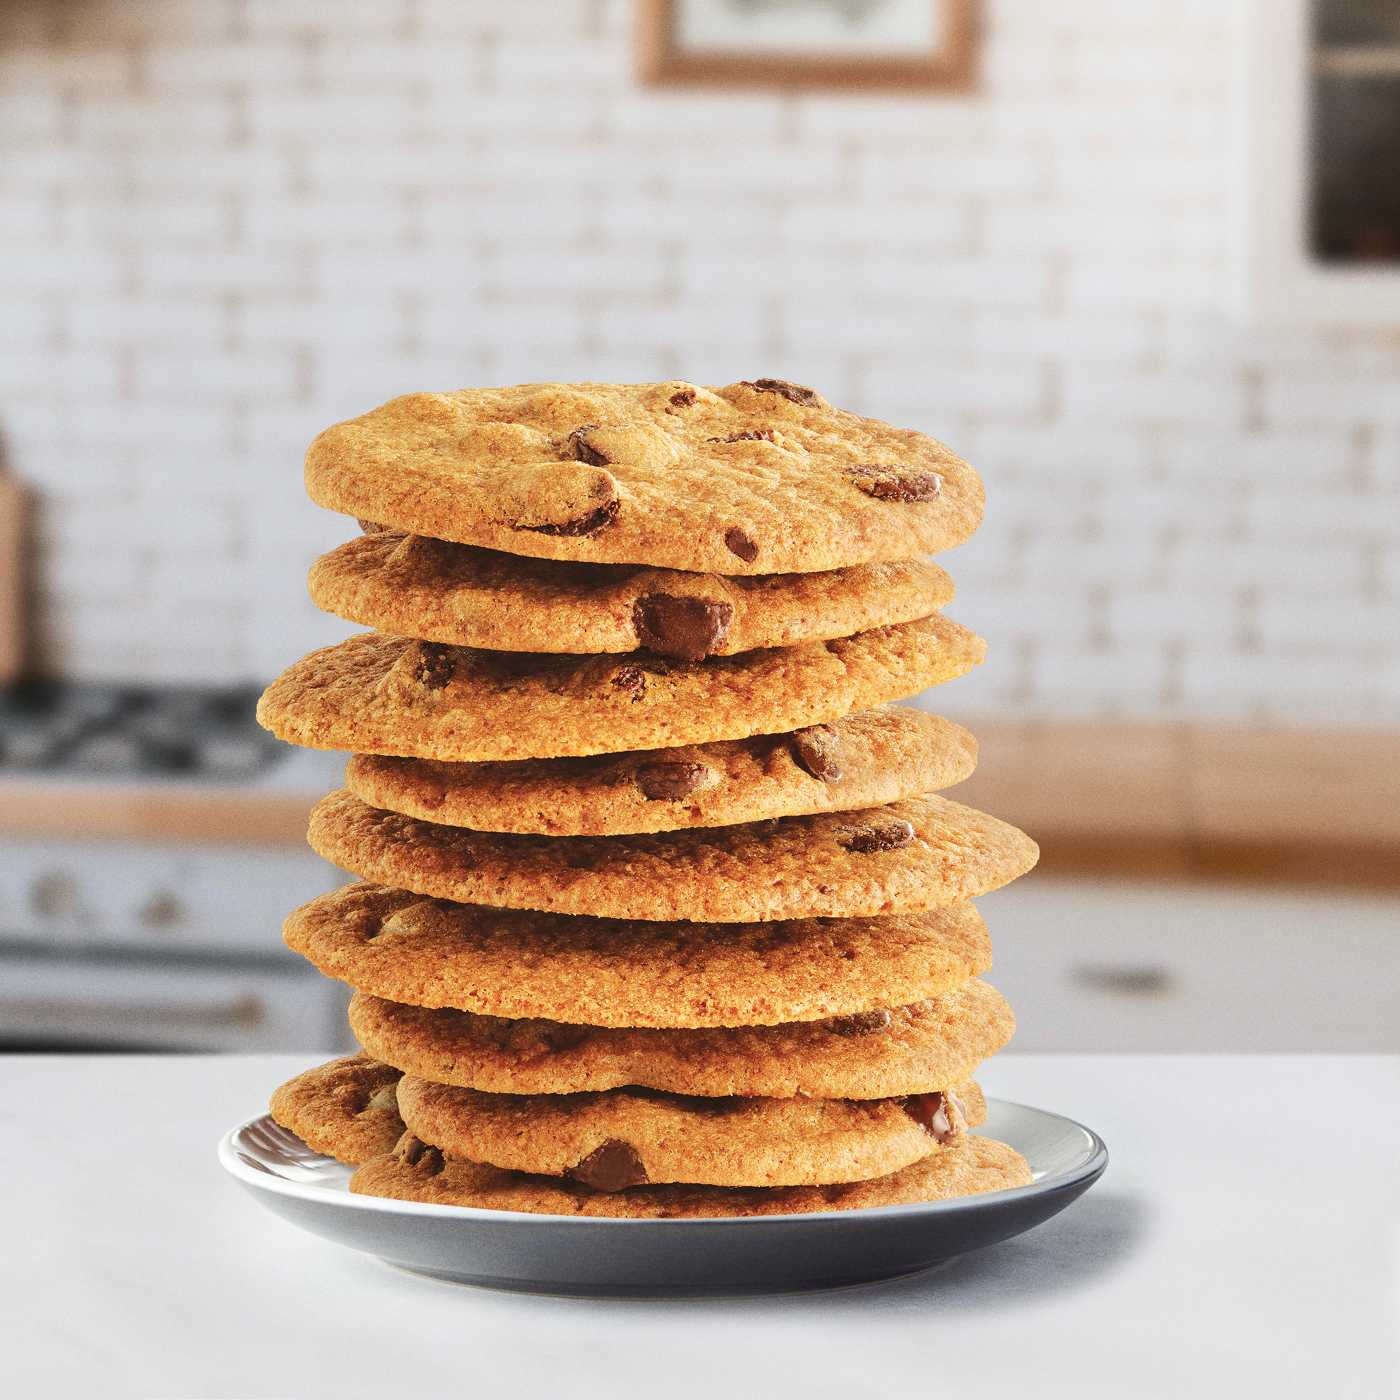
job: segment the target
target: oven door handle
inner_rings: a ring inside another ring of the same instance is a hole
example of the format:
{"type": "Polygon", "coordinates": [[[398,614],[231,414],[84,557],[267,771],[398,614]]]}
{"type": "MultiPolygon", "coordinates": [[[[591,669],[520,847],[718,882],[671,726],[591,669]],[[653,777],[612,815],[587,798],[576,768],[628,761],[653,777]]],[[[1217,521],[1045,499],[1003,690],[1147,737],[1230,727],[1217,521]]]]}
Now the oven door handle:
{"type": "Polygon", "coordinates": [[[263,999],[246,992],[223,1001],[151,1003],[114,998],[110,1001],[63,999],[0,997],[0,1025],[9,1020],[70,1025],[79,1022],[89,1024],[117,1017],[124,1019],[132,1018],[160,1027],[224,1027],[254,1029],[267,1023],[267,1009],[263,999]]]}

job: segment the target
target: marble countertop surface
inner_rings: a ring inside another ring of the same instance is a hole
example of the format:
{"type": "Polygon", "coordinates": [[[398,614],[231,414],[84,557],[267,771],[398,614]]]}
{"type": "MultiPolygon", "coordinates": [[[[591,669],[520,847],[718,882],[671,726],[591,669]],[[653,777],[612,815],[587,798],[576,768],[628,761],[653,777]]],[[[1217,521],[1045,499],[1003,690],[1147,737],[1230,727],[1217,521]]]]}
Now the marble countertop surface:
{"type": "Polygon", "coordinates": [[[269,1091],[312,1057],[4,1057],[0,1391],[6,1394],[236,1400],[370,1396],[621,1397],[965,1397],[1386,1396],[1400,1393],[1400,1058],[1001,1055],[980,1076],[989,1093],[1062,1111],[1099,1130],[1113,1155],[1106,1177],[1079,1203],[1035,1232],[920,1276],[820,1294],[704,1301],[594,1301],[504,1294],[423,1280],[301,1232],[264,1211],[219,1169],[214,1153],[220,1134],[264,1105],[269,1091]]]}

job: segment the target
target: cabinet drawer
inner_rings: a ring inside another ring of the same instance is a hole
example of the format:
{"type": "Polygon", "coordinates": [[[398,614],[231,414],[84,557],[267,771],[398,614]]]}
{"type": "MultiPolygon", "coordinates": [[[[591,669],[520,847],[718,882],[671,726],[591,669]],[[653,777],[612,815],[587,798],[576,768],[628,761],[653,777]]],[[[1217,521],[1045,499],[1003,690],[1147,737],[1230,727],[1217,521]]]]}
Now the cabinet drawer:
{"type": "Polygon", "coordinates": [[[991,930],[995,959],[994,980],[1011,1002],[1019,1019],[1014,1048],[1029,1051],[1169,1051],[1400,1052],[1400,1018],[1394,1013],[1393,990],[1400,982],[1400,900],[1392,896],[1290,893],[1233,887],[1058,881],[1031,877],[978,902],[991,930]]]}
{"type": "Polygon", "coordinates": [[[346,989],[303,965],[214,959],[44,953],[8,949],[0,953],[0,1049],[22,1045],[38,1047],[253,1051],[341,1050],[351,1042],[345,1022],[346,989]]]}

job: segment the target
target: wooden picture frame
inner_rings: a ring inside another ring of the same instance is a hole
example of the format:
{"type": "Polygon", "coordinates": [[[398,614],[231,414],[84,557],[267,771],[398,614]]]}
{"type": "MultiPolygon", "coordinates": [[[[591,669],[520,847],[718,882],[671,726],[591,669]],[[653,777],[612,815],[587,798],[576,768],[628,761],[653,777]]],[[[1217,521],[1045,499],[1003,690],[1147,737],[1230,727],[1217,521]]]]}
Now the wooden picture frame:
{"type": "Polygon", "coordinates": [[[980,45],[978,0],[924,0],[933,7],[936,31],[943,37],[939,48],[907,55],[784,51],[767,46],[746,52],[742,49],[685,49],[679,39],[679,8],[687,0],[636,0],[636,48],[638,75],[646,85],[663,86],[758,87],[788,89],[885,90],[952,94],[970,91],[976,86],[980,45]]]}

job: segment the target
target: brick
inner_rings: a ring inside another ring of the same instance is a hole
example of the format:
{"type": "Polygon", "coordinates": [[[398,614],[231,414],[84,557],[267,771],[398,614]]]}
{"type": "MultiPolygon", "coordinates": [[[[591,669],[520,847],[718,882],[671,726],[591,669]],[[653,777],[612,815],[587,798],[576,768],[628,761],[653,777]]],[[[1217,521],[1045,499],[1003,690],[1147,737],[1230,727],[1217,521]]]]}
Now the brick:
{"type": "MultiPolygon", "coordinates": [[[[726,94],[723,103],[715,103],[713,95],[680,89],[623,89],[609,92],[600,111],[605,139],[643,145],[656,144],[682,148],[695,155],[708,143],[722,139],[727,143],[737,141],[768,144],[778,142],[784,127],[787,104],[778,94],[738,90],[726,94]]],[[[513,95],[512,100],[540,106],[537,93],[521,97],[513,95]]]]}
{"type": "Polygon", "coordinates": [[[98,103],[82,103],[76,107],[73,119],[74,139],[83,146],[128,149],[138,147],[188,149],[191,144],[221,144],[230,140],[234,129],[234,107],[225,95],[199,93],[193,95],[121,96],[98,103]]]}
{"type": "Polygon", "coordinates": [[[90,198],[80,195],[64,199],[59,222],[64,243],[129,247],[138,244],[149,250],[188,247],[211,249],[227,240],[229,221],[227,211],[218,200],[183,198],[132,199],[90,198]]]}
{"type": "Polygon", "coordinates": [[[221,192],[235,192],[250,198],[263,197],[285,198],[292,190],[294,165],[290,152],[283,149],[247,148],[241,147],[155,153],[138,151],[124,155],[117,167],[123,185],[129,183],[137,197],[206,196],[221,192]]]}
{"type": "Polygon", "coordinates": [[[141,247],[136,250],[137,277],[143,293],[153,295],[239,293],[245,295],[294,297],[304,290],[307,278],[302,258],[272,250],[239,251],[180,248],[154,250],[141,247]]]}
{"type": "MultiPolygon", "coordinates": [[[[490,346],[516,341],[546,343],[553,339],[561,345],[581,345],[586,331],[595,318],[581,306],[544,296],[535,301],[484,299],[452,299],[436,296],[425,299],[418,321],[424,343],[433,351],[444,352],[453,347],[490,346]]],[[[626,320],[634,308],[628,307],[622,318],[626,320]]],[[[604,305],[598,314],[607,313],[604,305]]],[[[637,333],[646,334],[640,326],[637,333]]]]}
{"type": "Polygon", "coordinates": [[[319,194],[287,200],[249,200],[241,210],[240,233],[244,246],[254,249],[313,248],[338,251],[403,249],[413,240],[414,220],[411,211],[404,205],[355,194],[319,194]]]}
{"type": "Polygon", "coordinates": [[[905,222],[893,219],[885,205],[837,201],[797,199],[786,201],[777,215],[783,239],[796,247],[825,249],[858,244],[881,250],[888,257],[911,259],[956,249],[967,250],[972,236],[972,206],[968,200],[949,200],[921,207],[916,218],[905,222]]]}
{"type": "Polygon", "coordinates": [[[576,294],[623,293],[636,298],[659,292],[667,273],[667,259],[655,249],[645,246],[629,247],[575,248],[538,246],[522,248],[507,245],[501,248],[491,263],[490,285],[504,294],[525,298],[576,294]]]}
{"type": "Polygon", "coordinates": [[[1242,421],[1245,407],[1243,377],[1227,368],[1192,374],[1124,373],[1107,366],[1076,366],[1064,376],[1062,391],[1064,419],[1076,422],[1134,422],[1151,423],[1206,422],[1233,425],[1242,421]]]}
{"type": "Polygon", "coordinates": [[[152,43],[143,52],[142,69],[146,85],[154,92],[185,92],[202,93],[233,88],[258,88],[271,91],[294,90],[309,79],[308,60],[299,45],[237,42],[213,43],[152,43]]]}
{"type": "Polygon", "coordinates": [[[80,44],[110,45],[118,41],[190,39],[221,41],[233,38],[240,0],[137,0],[85,0],[81,5],[70,7],[63,17],[63,30],[69,41],[80,44]]]}
{"type": "MultiPolygon", "coordinates": [[[[533,192],[491,190],[476,195],[436,196],[431,192],[410,211],[403,211],[403,218],[413,224],[425,247],[433,251],[460,250],[466,241],[570,241],[580,238],[596,221],[603,230],[635,234],[639,222],[636,208],[604,201],[596,208],[572,191],[537,190],[533,192]],[[611,211],[620,215],[611,226],[606,216],[611,211]]],[[[649,210],[643,224],[654,237],[663,232],[649,210]]],[[[371,224],[384,221],[383,214],[371,224]]]]}
{"type": "Polygon", "coordinates": [[[84,298],[67,305],[62,321],[68,338],[79,345],[166,346],[184,351],[185,356],[217,349],[228,336],[228,321],[225,311],[214,298],[165,300],[146,298],[84,298]]]}
{"type": "Polygon", "coordinates": [[[407,92],[365,91],[352,87],[342,91],[292,92],[262,89],[251,95],[246,104],[246,126],[254,143],[274,143],[290,140],[302,145],[367,141],[390,147],[426,134],[430,129],[419,102],[407,92]]]}
{"type": "Polygon", "coordinates": [[[8,93],[63,92],[95,98],[107,98],[130,89],[133,75],[131,59],[123,48],[92,45],[24,47],[0,49],[0,89],[8,93]]]}
{"type": "Polygon", "coordinates": [[[486,283],[488,270],[481,258],[462,252],[437,251],[390,259],[355,251],[328,250],[312,258],[310,284],[315,295],[332,302],[340,298],[359,296],[363,287],[373,297],[419,293],[439,300],[478,296],[486,283]]]}
{"type": "Polygon", "coordinates": [[[41,358],[25,348],[8,347],[0,351],[0,397],[59,392],[92,399],[94,407],[119,395],[121,382],[118,362],[114,355],[101,349],[86,347],[47,351],[41,358]]]}
{"type": "Polygon", "coordinates": [[[291,398],[296,391],[298,380],[296,359],[290,353],[263,347],[252,353],[193,356],[175,349],[150,349],[142,347],[135,356],[136,397],[147,402],[225,402],[229,396],[255,397],[261,400],[291,398]]]}
{"type": "Polygon", "coordinates": [[[863,153],[858,164],[857,193],[860,198],[883,202],[893,199],[897,202],[973,194],[990,198],[1027,197],[1044,194],[1049,191],[1050,167],[1039,153],[1011,148],[967,154],[934,149],[919,153],[906,150],[898,153],[881,151],[863,153]]]}
{"type": "MultiPolygon", "coordinates": [[[[402,32],[413,18],[415,6],[408,0],[294,0],[241,0],[241,20],[253,38],[319,38],[331,31],[342,38],[349,34],[365,38],[388,36],[402,32]]],[[[184,7],[188,0],[172,0],[184,7]]]]}

